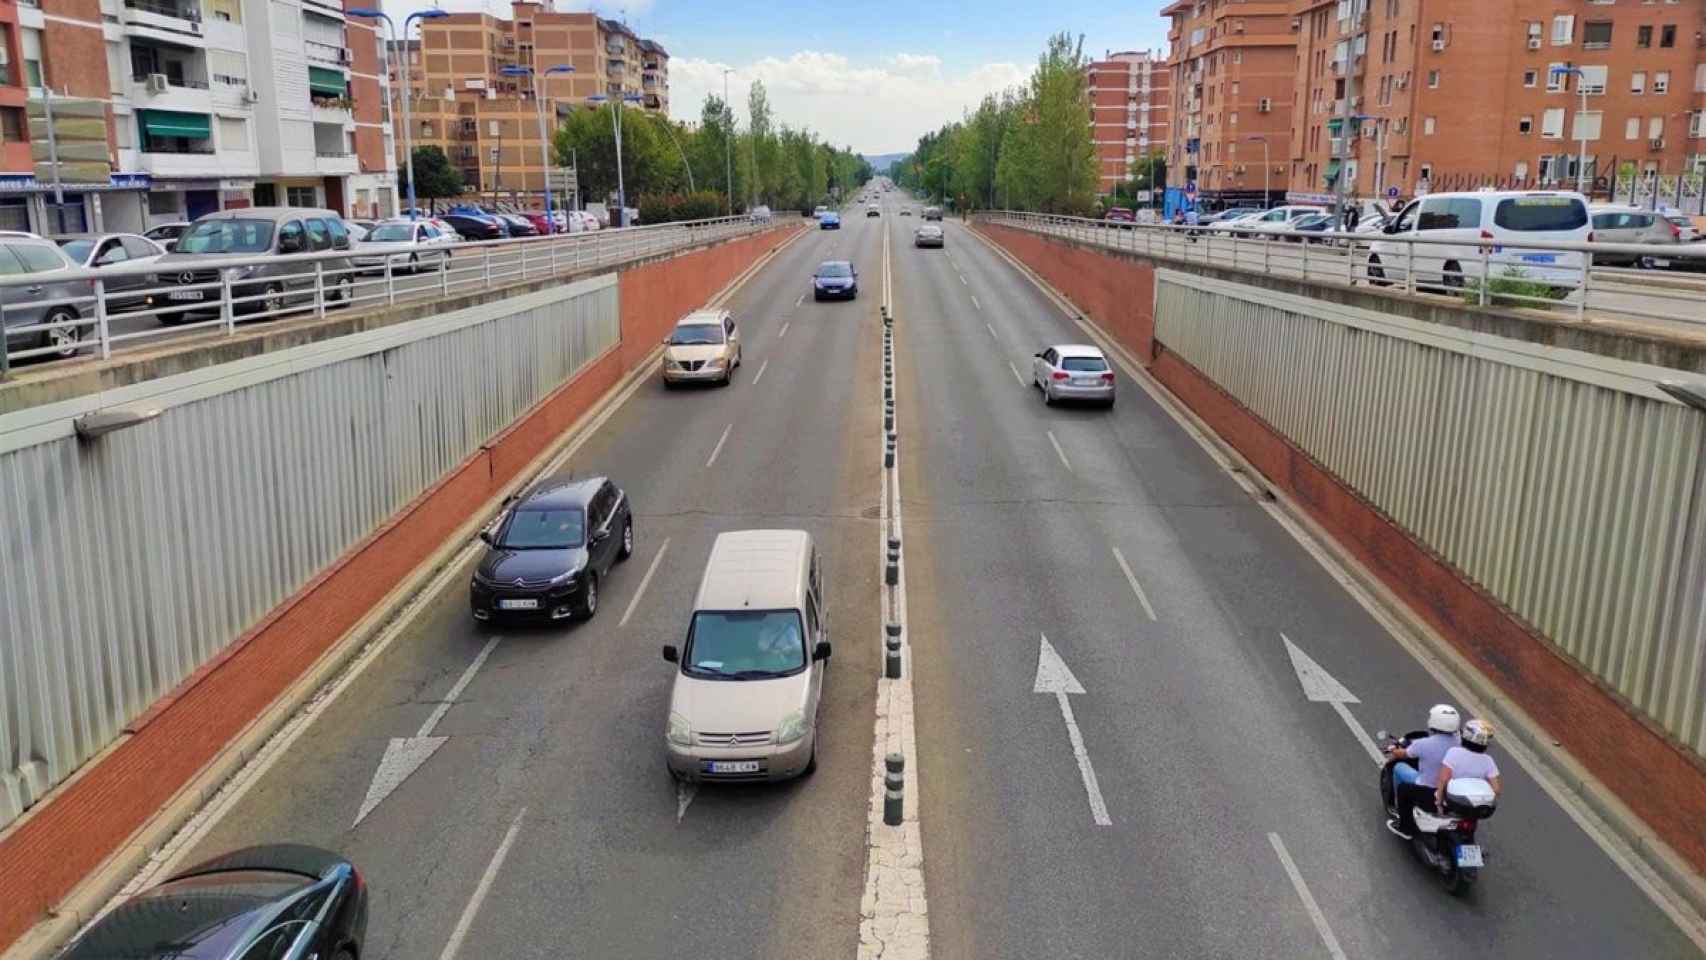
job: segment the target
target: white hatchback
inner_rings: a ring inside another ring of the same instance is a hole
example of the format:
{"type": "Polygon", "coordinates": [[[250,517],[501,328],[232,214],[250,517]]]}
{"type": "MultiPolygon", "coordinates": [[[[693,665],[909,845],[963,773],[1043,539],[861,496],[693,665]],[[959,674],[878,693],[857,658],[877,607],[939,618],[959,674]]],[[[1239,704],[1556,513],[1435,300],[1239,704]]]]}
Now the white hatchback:
{"type": "Polygon", "coordinates": [[[1581,284],[1585,260],[1584,252],[1536,248],[1525,245],[1553,242],[1589,243],[1593,235],[1587,199],[1580,193],[1561,191],[1485,191],[1431,194],[1407,204],[1369,247],[1366,272],[1372,284],[1406,280],[1412,262],[1417,281],[1452,288],[1464,287],[1467,278],[1480,280],[1484,269],[1495,278],[1528,279],[1571,290],[1581,284]],[[1510,248],[1509,243],[1524,243],[1524,248],[1510,248]]]}

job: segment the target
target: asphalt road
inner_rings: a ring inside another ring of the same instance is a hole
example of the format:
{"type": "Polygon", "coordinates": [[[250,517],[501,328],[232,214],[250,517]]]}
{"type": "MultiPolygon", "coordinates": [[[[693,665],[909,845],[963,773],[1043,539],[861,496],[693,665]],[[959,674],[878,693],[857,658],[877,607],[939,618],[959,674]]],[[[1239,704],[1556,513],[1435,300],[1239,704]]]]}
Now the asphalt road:
{"type": "Polygon", "coordinates": [[[467,613],[466,582],[457,577],[198,845],[197,856],[267,839],[292,839],[341,849],[368,875],[373,895],[366,960],[437,958],[461,928],[460,957],[851,957],[857,941],[879,635],[876,543],[879,328],[876,271],[856,301],[815,304],[807,278],[821,259],[854,257],[864,274],[878,265],[880,230],[851,219],[843,232],[808,233],[785,249],[732,298],[745,353],[732,388],[670,391],[650,379],[569,460],[575,475],[609,474],[636,504],[636,554],[604,584],[599,615],[581,626],[480,630],[467,613]],[[794,526],[812,531],[826,563],[829,628],[835,643],[823,709],[818,772],[784,786],[708,786],[685,795],[665,773],[663,736],[672,669],[659,655],[661,644],[679,642],[712,540],[721,530],[794,526]],[[433,732],[449,740],[356,827],[353,823],[391,737],[412,737],[494,636],[500,639],[433,732]],[[468,904],[484,884],[484,903],[462,923],[468,904]],[[655,573],[637,601],[636,591],[661,550],[655,573]],[[502,864],[489,866],[513,829],[502,864]]]}
{"type": "Polygon", "coordinates": [[[1482,828],[1490,859],[1479,888],[1463,900],[1447,897],[1384,826],[1374,762],[1330,705],[1306,700],[1282,634],[1362,700],[1347,709],[1365,729],[1413,729],[1445,693],[1297,543],[1122,372],[1115,410],[1047,408],[1029,384],[1029,358],[1044,346],[1088,339],[1006,262],[951,220],[945,250],[912,250],[900,219],[895,280],[905,521],[907,529],[926,881],[935,957],[1322,957],[1331,951],[1280,857],[1282,846],[1345,957],[1692,957],[1696,948],[1516,765],[1499,751],[1508,791],[1499,813],[1482,828]],[[1099,826],[1056,695],[1034,692],[1043,635],[1085,690],[1067,697],[1110,822],[1099,826]]]}

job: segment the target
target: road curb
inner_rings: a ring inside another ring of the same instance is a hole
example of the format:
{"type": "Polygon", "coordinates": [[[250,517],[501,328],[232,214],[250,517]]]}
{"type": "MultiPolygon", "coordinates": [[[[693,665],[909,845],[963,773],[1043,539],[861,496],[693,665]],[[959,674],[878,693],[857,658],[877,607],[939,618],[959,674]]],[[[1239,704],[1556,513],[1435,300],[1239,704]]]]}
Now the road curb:
{"type": "Polygon", "coordinates": [[[1651,876],[1634,878],[1650,896],[1686,913],[1681,917],[1667,911],[1699,943],[1706,934],[1706,880],[1579,762],[1559,747],[1551,735],[1403,602],[1380,579],[1362,565],[1284,491],[1269,485],[1264,476],[1148,371],[1148,367],[1064,295],[999,244],[970,227],[990,249],[1011,264],[1122,361],[1144,390],[1196,437],[1248,493],[1272,501],[1297,529],[1293,534],[1336,575],[1342,573],[1378,611],[1370,609],[1405,650],[1442,680],[1447,678],[1472,695],[1459,700],[1473,700],[1494,708],[1490,712],[1531,756],[1527,767],[1551,780],[1550,786],[1575,803],[1560,804],[1610,856],[1615,849],[1651,876]]]}

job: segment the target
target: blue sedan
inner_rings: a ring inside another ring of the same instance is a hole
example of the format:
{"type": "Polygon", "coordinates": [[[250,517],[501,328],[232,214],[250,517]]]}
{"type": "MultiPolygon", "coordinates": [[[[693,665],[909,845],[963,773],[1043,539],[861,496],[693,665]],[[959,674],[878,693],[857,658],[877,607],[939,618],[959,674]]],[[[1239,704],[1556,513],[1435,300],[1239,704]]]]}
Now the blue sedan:
{"type": "Polygon", "coordinates": [[[850,261],[823,261],[813,276],[813,288],[814,300],[821,301],[827,299],[856,299],[858,290],[858,274],[850,261]]]}
{"type": "Polygon", "coordinates": [[[826,230],[833,229],[840,229],[841,221],[838,213],[832,211],[819,214],[819,221],[820,229],[826,230]]]}

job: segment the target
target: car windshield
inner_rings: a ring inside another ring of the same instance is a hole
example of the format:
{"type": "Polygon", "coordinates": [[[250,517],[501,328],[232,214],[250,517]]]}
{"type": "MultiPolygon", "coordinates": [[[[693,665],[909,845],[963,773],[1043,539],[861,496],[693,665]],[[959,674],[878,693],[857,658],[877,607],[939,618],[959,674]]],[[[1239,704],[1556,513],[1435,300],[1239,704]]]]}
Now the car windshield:
{"type": "Polygon", "coordinates": [[[196,223],[183,236],[176,248],[176,252],[202,254],[260,253],[270,251],[274,226],[272,220],[254,219],[217,219],[196,223]]]}
{"type": "Polygon", "coordinates": [[[683,672],[693,675],[712,678],[751,679],[788,675],[802,669],[807,661],[803,631],[799,614],[792,610],[700,612],[694,615],[687,641],[683,672]]]}
{"type": "Polygon", "coordinates": [[[386,224],[375,228],[369,233],[367,239],[371,241],[407,241],[412,239],[414,227],[410,224],[386,224]]]}
{"type": "Polygon", "coordinates": [[[580,508],[524,509],[516,510],[504,531],[498,545],[505,549],[567,549],[581,546],[584,538],[584,514],[580,508]]]}
{"type": "Polygon", "coordinates": [[[1068,356],[1062,358],[1061,369],[1068,371],[1081,372],[1098,372],[1107,370],[1107,366],[1104,360],[1098,357],[1068,356]]]}
{"type": "Polygon", "coordinates": [[[94,245],[94,241],[86,239],[60,241],[60,246],[68,257],[78,264],[85,263],[94,245]]]}
{"type": "Polygon", "coordinates": [[[712,345],[724,343],[723,327],[718,322],[708,324],[684,324],[676,327],[670,339],[670,345],[712,345]]]}
{"type": "Polygon", "coordinates": [[[1589,221],[1587,208],[1577,198],[1565,196],[1553,197],[1542,196],[1510,198],[1499,201],[1495,209],[1494,223],[1504,229],[1518,231],[1569,231],[1585,227],[1589,221]]]}
{"type": "Polygon", "coordinates": [[[849,265],[845,263],[826,263],[821,265],[818,271],[818,276],[829,278],[843,278],[851,276],[851,270],[849,265]]]}

